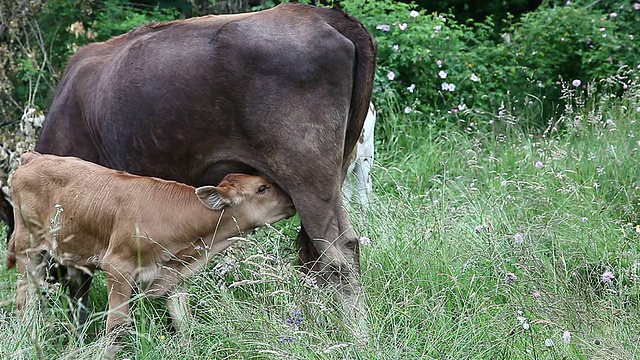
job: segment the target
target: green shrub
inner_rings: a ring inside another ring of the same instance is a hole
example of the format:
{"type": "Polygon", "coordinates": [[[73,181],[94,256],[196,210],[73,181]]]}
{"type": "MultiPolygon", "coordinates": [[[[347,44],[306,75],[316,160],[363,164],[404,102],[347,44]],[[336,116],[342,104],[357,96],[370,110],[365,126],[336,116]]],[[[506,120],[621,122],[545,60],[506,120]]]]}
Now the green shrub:
{"type": "Polygon", "coordinates": [[[524,16],[519,24],[512,29],[513,38],[509,46],[523,68],[529,69],[532,76],[547,86],[554,86],[560,77],[569,80],[579,79],[583,83],[593,79],[600,79],[615,74],[622,65],[632,65],[628,62],[635,57],[628,56],[634,53],[628,40],[629,35],[621,32],[615,19],[597,10],[572,5],[553,7],[542,6],[537,10],[524,16]]]}
{"type": "Polygon", "coordinates": [[[94,1],[57,0],[45,2],[40,8],[34,8],[34,18],[30,19],[30,27],[24,27],[25,38],[13,44],[22,48],[15,51],[22,56],[18,61],[19,65],[14,80],[14,99],[27,100],[40,109],[45,109],[56,85],[70,57],[80,47],[90,42],[107,40],[111,37],[124,33],[133,28],[149,22],[171,20],[177,16],[177,12],[146,7],[137,7],[124,0],[114,0],[94,1]],[[34,79],[45,79],[47,87],[43,91],[34,91],[33,87],[34,79]]]}
{"type": "Polygon", "coordinates": [[[382,1],[345,1],[341,3],[345,10],[359,19],[368,27],[378,42],[378,65],[375,89],[375,102],[383,107],[392,102],[407,114],[416,112],[430,115],[420,117],[422,122],[435,122],[459,125],[472,131],[479,124],[484,127],[490,125],[495,117],[492,113],[504,103],[509,84],[506,80],[515,70],[516,63],[505,46],[497,46],[493,40],[493,25],[490,19],[471,27],[457,23],[451,14],[427,14],[406,4],[386,0],[382,1]]]}
{"type": "Polygon", "coordinates": [[[416,128],[428,123],[455,125],[468,131],[504,129],[515,125],[540,132],[548,126],[550,118],[559,116],[564,105],[561,96],[561,80],[583,87],[589,82],[614,76],[622,66],[636,66],[639,56],[633,44],[633,32],[638,27],[640,12],[631,5],[621,5],[619,13],[606,13],[597,8],[569,3],[554,7],[545,4],[516,22],[510,16],[505,23],[510,23],[505,34],[496,34],[497,28],[490,18],[481,23],[458,24],[451,14],[429,14],[416,10],[414,6],[389,0],[373,1],[352,1],[341,1],[343,9],[361,20],[378,41],[378,64],[374,100],[383,113],[386,106],[407,114],[420,113],[419,117],[405,116],[405,121],[418,121],[416,128]]]}

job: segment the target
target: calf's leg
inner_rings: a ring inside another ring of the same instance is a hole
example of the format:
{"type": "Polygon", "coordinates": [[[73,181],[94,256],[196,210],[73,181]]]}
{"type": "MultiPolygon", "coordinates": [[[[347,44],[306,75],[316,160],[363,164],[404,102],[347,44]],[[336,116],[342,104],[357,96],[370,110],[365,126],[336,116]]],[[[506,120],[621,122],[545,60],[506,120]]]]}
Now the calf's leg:
{"type": "Polygon", "coordinates": [[[107,332],[112,332],[117,327],[125,325],[129,323],[129,303],[132,293],[133,279],[131,275],[133,271],[128,271],[126,268],[113,265],[113,263],[106,262],[103,266],[103,270],[107,273],[107,285],[109,309],[107,317],[107,332]]]}
{"type": "Polygon", "coordinates": [[[163,296],[167,293],[167,299],[166,304],[169,311],[174,329],[179,332],[185,329],[191,317],[191,313],[188,301],[188,295],[183,282],[183,274],[189,274],[191,271],[185,262],[177,260],[164,265],[161,273],[157,275],[156,279],[150,287],[144,290],[145,294],[150,297],[163,296]]]}
{"type": "Polygon", "coordinates": [[[173,327],[179,332],[183,331],[187,327],[191,317],[191,312],[188,300],[188,294],[185,289],[184,285],[180,285],[170,292],[167,299],[167,305],[172,321],[173,327]]]}
{"type": "Polygon", "coordinates": [[[32,299],[39,296],[38,295],[41,278],[40,273],[40,269],[42,265],[42,253],[38,251],[32,251],[26,255],[17,253],[17,258],[16,265],[18,273],[23,275],[18,281],[16,296],[16,306],[18,311],[22,311],[28,299],[32,299]]]}

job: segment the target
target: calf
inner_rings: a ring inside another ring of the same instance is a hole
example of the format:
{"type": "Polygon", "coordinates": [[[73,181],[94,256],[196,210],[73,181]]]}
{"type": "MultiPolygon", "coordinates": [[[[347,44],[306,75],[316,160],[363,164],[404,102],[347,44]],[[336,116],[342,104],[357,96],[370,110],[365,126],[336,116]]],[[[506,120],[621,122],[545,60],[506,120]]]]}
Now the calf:
{"type": "Polygon", "coordinates": [[[372,180],[370,175],[375,153],[374,147],[375,143],[374,134],[374,130],[376,119],[376,111],[373,103],[370,103],[368,112],[364,122],[360,137],[352,153],[348,170],[343,186],[343,196],[345,205],[349,206],[355,194],[355,201],[359,206],[361,211],[366,211],[369,204],[369,197],[372,192],[372,180]]]}
{"type": "Polygon", "coordinates": [[[28,281],[40,279],[42,257],[51,255],[61,264],[73,269],[90,273],[99,268],[107,273],[109,312],[107,318],[107,332],[128,321],[129,302],[134,284],[138,284],[141,291],[150,296],[168,296],[167,303],[174,327],[180,328],[188,312],[186,295],[178,290],[183,279],[201,269],[213,256],[233,243],[227,239],[248,230],[292,216],[295,212],[292,200],[276,185],[260,177],[241,174],[228,174],[218,185],[195,188],[176,182],[134,175],[110,169],[72,157],[61,157],[30,152],[21,157],[21,166],[13,174],[12,189],[15,211],[15,229],[9,243],[8,260],[9,268],[17,263],[18,271],[26,276],[19,281],[16,302],[19,309],[23,308],[30,288],[28,281]]]}

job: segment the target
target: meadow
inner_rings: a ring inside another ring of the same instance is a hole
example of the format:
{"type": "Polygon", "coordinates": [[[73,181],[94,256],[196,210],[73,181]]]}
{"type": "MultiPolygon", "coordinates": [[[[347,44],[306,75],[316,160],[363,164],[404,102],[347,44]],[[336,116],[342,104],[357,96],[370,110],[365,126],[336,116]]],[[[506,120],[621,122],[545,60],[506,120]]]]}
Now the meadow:
{"type": "MultiPolygon", "coordinates": [[[[133,301],[134,326],[129,336],[130,343],[117,358],[148,359],[628,359],[640,358],[640,94],[636,77],[623,95],[565,89],[566,111],[544,131],[534,132],[518,125],[521,120],[506,113],[496,115],[496,123],[504,125],[500,131],[476,132],[412,122],[428,114],[406,114],[391,104],[379,106],[378,124],[388,136],[378,136],[372,205],[364,214],[353,210],[351,216],[358,233],[369,239],[361,245],[362,280],[367,297],[370,337],[367,344],[353,340],[333,305],[333,289],[320,287],[293,267],[298,219],[292,219],[248,237],[216,259],[207,270],[189,281],[190,302],[195,316],[186,336],[171,332],[162,303],[137,297],[133,301]]],[[[100,359],[109,339],[104,335],[106,294],[103,276],[95,283],[89,327],[78,334],[66,312],[64,292],[54,288],[40,301],[34,301],[23,317],[17,315],[12,301],[16,282],[16,273],[0,267],[0,359],[100,359]]]]}

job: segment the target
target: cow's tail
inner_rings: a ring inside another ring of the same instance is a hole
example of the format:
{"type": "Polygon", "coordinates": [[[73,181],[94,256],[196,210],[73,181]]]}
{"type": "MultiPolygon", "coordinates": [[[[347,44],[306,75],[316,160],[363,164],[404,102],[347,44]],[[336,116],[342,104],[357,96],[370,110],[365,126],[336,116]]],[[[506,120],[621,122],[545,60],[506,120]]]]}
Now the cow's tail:
{"type": "Polygon", "coordinates": [[[354,72],[354,80],[346,132],[344,153],[343,158],[343,176],[346,175],[347,169],[349,164],[348,160],[360,136],[363,125],[368,111],[372,93],[375,74],[377,46],[377,42],[359,21],[353,17],[335,9],[325,9],[332,12],[331,16],[327,16],[327,22],[334,28],[353,43],[355,47],[354,72]]]}

